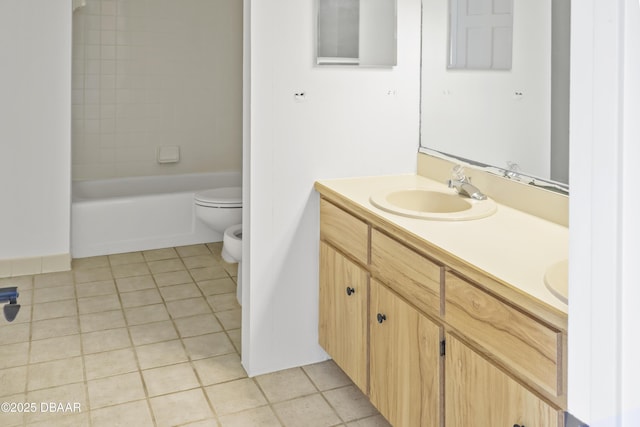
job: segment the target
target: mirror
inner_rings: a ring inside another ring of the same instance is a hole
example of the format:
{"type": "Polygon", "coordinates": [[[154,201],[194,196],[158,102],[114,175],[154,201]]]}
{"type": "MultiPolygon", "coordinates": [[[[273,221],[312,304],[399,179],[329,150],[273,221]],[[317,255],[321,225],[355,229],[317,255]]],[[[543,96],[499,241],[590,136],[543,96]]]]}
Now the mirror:
{"type": "Polygon", "coordinates": [[[316,14],[317,20],[316,63],[320,65],[394,66],[397,62],[396,31],[397,24],[396,11],[396,0],[317,0],[316,14]]]}
{"type": "Polygon", "coordinates": [[[513,0],[450,0],[449,19],[449,57],[448,68],[455,69],[483,69],[506,70],[511,69],[513,39],[512,35],[513,23],[513,0]]]}
{"type": "MultiPolygon", "coordinates": [[[[569,64],[570,0],[513,0],[513,52],[510,70],[452,69],[448,67],[449,56],[450,4],[460,0],[423,0],[422,31],[421,114],[421,151],[467,161],[472,164],[486,166],[504,176],[529,182],[533,179],[549,181],[561,188],[568,189],[569,142],[569,64]]],[[[499,2],[503,0],[478,0],[484,2],[499,2]]]]}

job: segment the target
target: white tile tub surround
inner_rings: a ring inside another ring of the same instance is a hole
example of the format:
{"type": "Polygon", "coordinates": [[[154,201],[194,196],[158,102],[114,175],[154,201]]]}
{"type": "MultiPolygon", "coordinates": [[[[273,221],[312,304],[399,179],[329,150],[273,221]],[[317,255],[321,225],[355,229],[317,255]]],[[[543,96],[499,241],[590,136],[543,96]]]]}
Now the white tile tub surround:
{"type": "Polygon", "coordinates": [[[242,153],[242,2],[235,0],[218,0],[214,1],[184,0],[166,2],[118,0],[87,0],[87,5],[73,14],[72,128],[73,180],[88,180],[136,176],[240,170],[242,153]],[[180,146],[181,158],[178,164],[159,164],[156,160],[156,151],[159,146],[180,146]]]}
{"type": "Polygon", "coordinates": [[[194,194],[200,190],[232,186],[241,186],[241,177],[239,172],[211,173],[147,177],[139,177],[73,182],[71,222],[71,253],[74,258],[79,258],[200,243],[222,241],[222,235],[210,229],[195,217],[194,194]]]}

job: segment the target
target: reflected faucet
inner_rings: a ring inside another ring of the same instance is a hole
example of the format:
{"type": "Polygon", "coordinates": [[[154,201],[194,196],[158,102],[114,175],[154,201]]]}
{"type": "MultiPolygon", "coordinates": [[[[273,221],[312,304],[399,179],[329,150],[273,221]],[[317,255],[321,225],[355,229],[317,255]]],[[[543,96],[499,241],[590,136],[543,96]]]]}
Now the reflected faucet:
{"type": "Polygon", "coordinates": [[[504,172],[504,177],[518,181],[520,181],[521,180],[519,164],[515,163],[516,162],[507,161],[507,168],[504,172]]]}
{"type": "Polygon", "coordinates": [[[486,200],[487,196],[481,192],[478,188],[471,184],[470,178],[465,175],[463,165],[456,165],[452,171],[452,179],[448,180],[448,187],[453,188],[462,196],[468,197],[475,200],[486,200]]]}

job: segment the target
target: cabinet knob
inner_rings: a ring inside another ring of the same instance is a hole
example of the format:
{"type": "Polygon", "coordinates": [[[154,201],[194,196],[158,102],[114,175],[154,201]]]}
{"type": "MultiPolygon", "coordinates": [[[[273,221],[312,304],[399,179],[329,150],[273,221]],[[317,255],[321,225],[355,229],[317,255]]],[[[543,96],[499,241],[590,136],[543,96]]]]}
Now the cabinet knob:
{"type": "Polygon", "coordinates": [[[379,313],[377,315],[377,320],[379,324],[382,324],[386,319],[386,315],[379,313]]]}
{"type": "Polygon", "coordinates": [[[347,287],[346,290],[347,295],[350,296],[354,293],[355,293],[355,289],[351,287],[347,287]]]}

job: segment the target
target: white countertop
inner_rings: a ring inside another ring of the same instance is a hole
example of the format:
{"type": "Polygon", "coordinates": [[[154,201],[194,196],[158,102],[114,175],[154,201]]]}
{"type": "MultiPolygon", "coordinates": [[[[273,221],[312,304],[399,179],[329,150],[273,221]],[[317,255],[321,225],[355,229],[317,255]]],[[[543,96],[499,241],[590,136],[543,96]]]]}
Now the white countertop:
{"type": "Polygon", "coordinates": [[[404,217],[381,210],[370,203],[369,198],[373,192],[386,188],[433,187],[434,190],[451,191],[446,185],[418,175],[406,175],[384,176],[326,180],[320,180],[319,183],[334,191],[339,193],[378,216],[429,242],[460,259],[561,311],[567,314],[568,306],[552,294],[543,283],[546,269],[559,261],[568,259],[568,247],[569,237],[568,228],[498,203],[497,212],[486,218],[464,221],[437,221],[404,217]]]}

